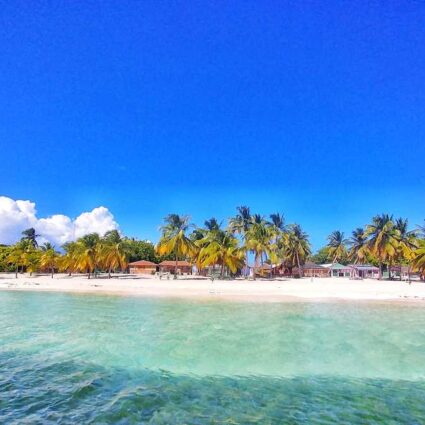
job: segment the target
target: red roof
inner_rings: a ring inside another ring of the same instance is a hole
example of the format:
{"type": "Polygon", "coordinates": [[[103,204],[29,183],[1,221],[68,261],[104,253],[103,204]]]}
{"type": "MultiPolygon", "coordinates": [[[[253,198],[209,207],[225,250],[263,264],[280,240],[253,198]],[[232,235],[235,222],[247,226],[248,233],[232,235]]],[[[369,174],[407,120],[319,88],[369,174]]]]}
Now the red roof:
{"type": "Polygon", "coordinates": [[[129,266],[137,267],[140,266],[156,266],[157,264],[150,261],[144,260],[140,260],[135,262],[129,263],[129,266]]]}
{"type": "MultiPolygon", "coordinates": [[[[158,265],[163,266],[175,266],[176,264],[176,262],[175,261],[171,261],[167,260],[165,261],[163,261],[158,265]]],[[[177,261],[177,265],[179,267],[190,267],[192,266],[189,262],[185,261],[177,261]]]]}

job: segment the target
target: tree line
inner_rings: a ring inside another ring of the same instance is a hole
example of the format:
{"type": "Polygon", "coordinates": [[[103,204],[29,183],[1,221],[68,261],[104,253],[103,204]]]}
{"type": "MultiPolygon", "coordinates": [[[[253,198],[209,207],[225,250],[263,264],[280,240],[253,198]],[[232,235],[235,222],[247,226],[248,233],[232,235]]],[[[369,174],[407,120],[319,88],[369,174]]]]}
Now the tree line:
{"type": "Polygon", "coordinates": [[[70,273],[86,273],[89,278],[98,271],[106,272],[111,276],[112,271],[126,271],[129,262],[143,259],[158,263],[165,259],[175,261],[175,277],[177,273],[179,260],[188,260],[201,271],[212,267],[219,270],[220,276],[246,274],[250,254],[253,258],[254,267],[265,275],[272,273],[272,266],[265,272],[264,265],[282,265],[291,275],[295,268],[299,276],[303,274],[302,270],[307,260],[322,263],[327,262],[347,264],[372,264],[379,267],[379,278],[382,278],[384,268],[388,269],[390,279],[392,265],[405,265],[425,278],[425,225],[409,231],[407,219],[400,218],[396,219],[391,215],[383,214],[373,217],[370,224],[354,230],[348,239],[342,231],[334,231],[328,236],[326,245],[313,256],[308,236],[299,224],[286,224],[283,214],[276,213],[265,216],[253,214],[247,206],[239,206],[235,216],[230,218],[225,225],[214,218],[205,221],[203,226],[194,226],[187,215],[169,214],[160,228],[161,236],[156,247],[151,242],[122,237],[116,229],[101,236],[93,232],[63,246],[63,253],[58,252],[49,242],[39,248],[35,229],[26,229],[21,240],[16,245],[0,247],[0,269],[4,271],[26,271],[30,273],[41,270],[51,272],[60,271],[70,273]]]}

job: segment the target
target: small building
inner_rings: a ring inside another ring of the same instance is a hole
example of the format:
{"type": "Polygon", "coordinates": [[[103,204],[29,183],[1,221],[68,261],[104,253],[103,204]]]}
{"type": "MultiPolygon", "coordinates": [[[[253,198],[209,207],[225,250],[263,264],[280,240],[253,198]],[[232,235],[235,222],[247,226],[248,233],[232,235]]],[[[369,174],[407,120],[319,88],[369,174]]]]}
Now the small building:
{"type": "Polygon", "coordinates": [[[352,274],[351,277],[354,278],[378,278],[379,276],[379,268],[375,266],[367,264],[352,264],[348,266],[350,266],[352,270],[352,274]]]}
{"type": "Polygon", "coordinates": [[[322,266],[328,269],[331,277],[349,277],[351,276],[353,272],[352,267],[351,267],[347,265],[343,265],[339,263],[331,263],[329,264],[323,264],[322,266]]]}
{"type": "Polygon", "coordinates": [[[257,266],[253,265],[249,265],[249,274],[252,278],[254,275],[258,277],[268,278],[277,274],[278,274],[278,272],[277,267],[267,263],[265,263],[265,264],[257,266]]]}
{"type": "MultiPolygon", "coordinates": [[[[165,273],[170,273],[174,274],[176,267],[176,261],[175,261],[165,260],[167,261],[162,261],[159,265],[159,271],[165,273]]],[[[177,261],[177,274],[181,275],[182,274],[192,274],[192,264],[188,262],[183,260],[184,261],[177,261]]]]}
{"type": "Polygon", "coordinates": [[[158,265],[150,261],[145,260],[141,260],[139,261],[133,262],[128,264],[130,274],[153,274],[157,271],[158,265]]]}
{"type": "MultiPolygon", "coordinates": [[[[306,262],[302,267],[302,273],[304,277],[329,277],[330,271],[325,267],[321,265],[316,264],[312,262],[306,262]]],[[[297,267],[293,269],[293,274],[296,275],[300,276],[300,272],[297,267]]]]}
{"type": "Polygon", "coordinates": [[[392,278],[403,280],[420,279],[420,274],[416,272],[412,271],[412,267],[407,266],[403,265],[402,266],[398,265],[395,266],[391,266],[391,274],[392,278]]]}

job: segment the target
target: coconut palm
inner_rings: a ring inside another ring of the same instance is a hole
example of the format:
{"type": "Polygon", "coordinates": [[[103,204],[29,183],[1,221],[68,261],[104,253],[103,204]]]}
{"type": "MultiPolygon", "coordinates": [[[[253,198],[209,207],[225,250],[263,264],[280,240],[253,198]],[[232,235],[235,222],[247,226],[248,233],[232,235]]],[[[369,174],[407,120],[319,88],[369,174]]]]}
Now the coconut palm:
{"type": "Polygon", "coordinates": [[[99,259],[99,246],[100,238],[97,233],[92,233],[84,236],[77,240],[77,241],[73,255],[75,256],[75,266],[78,270],[87,272],[88,279],[90,279],[92,273],[94,273],[98,265],[99,259]]]}
{"type": "Polygon", "coordinates": [[[344,233],[338,230],[333,232],[327,237],[328,243],[327,245],[329,256],[332,260],[332,264],[336,262],[342,258],[347,255],[347,247],[346,247],[348,240],[344,238],[344,233]]]}
{"type": "Polygon", "coordinates": [[[8,263],[15,267],[15,278],[21,266],[22,273],[25,270],[31,274],[37,270],[39,261],[39,252],[34,247],[31,240],[30,240],[24,238],[13,247],[7,259],[8,263]]]}
{"type": "Polygon", "coordinates": [[[348,254],[350,259],[354,260],[354,264],[358,264],[358,263],[362,264],[367,255],[368,247],[367,238],[365,234],[364,229],[359,227],[354,230],[351,237],[348,241],[348,244],[350,247],[348,254]]]}
{"type": "Polygon", "coordinates": [[[12,247],[11,251],[7,257],[6,259],[8,263],[8,264],[12,265],[15,269],[15,278],[18,278],[18,274],[19,270],[20,267],[24,267],[25,263],[25,253],[24,248],[22,243],[17,243],[12,247]]]}
{"type": "Polygon", "coordinates": [[[204,224],[206,230],[211,232],[212,231],[216,231],[220,230],[222,223],[219,223],[216,218],[213,217],[205,221],[204,224]]]}
{"type": "Polygon", "coordinates": [[[35,229],[33,228],[29,228],[25,230],[22,233],[23,236],[21,240],[24,241],[26,240],[27,241],[31,244],[33,248],[37,248],[38,246],[37,239],[40,235],[36,233],[35,229]]]}
{"type": "Polygon", "coordinates": [[[108,277],[111,278],[111,271],[118,269],[125,270],[128,264],[128,260],[130,253],[130,249],[126,241],[122,238],[117,230],[113,230],[106,233],[102,239],[98,248],[99,256],[99,260],[103,267],[105,267],[108,271],[108,277]]]}
{"type": "Polygon", "coordinates": [[[69,272],[68,273],[70,277],[73,272],[78,272],[78,260],[77,256],[78,252],[78,246],[77,242],[72,241],[72,242],[65,243],[62,247],[66,253],[61,258],[58,265],[61,270],[69,272]]]}
{"type": "Polygon", "coordinates": [[[388,263],[390,271],[391,265],[396,256],[398,247],[398,232],[394,225],[393,216],[386,214],[374,216],[371,224],[366,227],[365,234],[368,238],[368,247],[371,253],[377,258],[379,265],[379,279],[382,279],[382,269],[383,263],[388,263]]]}
{"type": "Polygon", "coordinates": [[[298,269],[300,277],[304,276],[303,275],[303,270],[302,266],[304,265],[306,260],[311,254],[311,247],[308,239],[308,235],[302,229],[300,225],[296,224],[291,224],[293,225],[288,226],[288,230],[285,234],[285,242],[284,249],[285,261],[290,265],[291,269],[295,264],[298,269]]]}
{"type": "Polygon", "coordinates": [[[208,266],[217,264],[221,266],[221,277],[224,277],[225,268],[227,267],[233,274],[244,265],[244,254],[243,250],[239,248],[237,239],[230,233],[220,229],[216,229],[206,235],[204,239],[200,241],[201,248],[197,257],[197,263],[199,268],[201,269],[208,266]]]}
{"type": "Polygon", "coordinates": [[[418,243],[418,246],[414,252],[412,263],[413,270],[419,272],[421,276],[421,279],[424,280],[425,278],[425,240],[420,239],[418,243]]]}
{"type": "Polygon", "coordinates": [[[272,229],[268,224],[264,218],[258,215],[254,215],[252,218],[252,223],[245,235],[245,248],[254,254],[255,264],[256,269],[259,265],[264,266],[264,260],[268,258],[271,262],[277,259],[274,257],[273,242],[274,234],[272,229]]]}
{"type": "Polygon", "coordinates": [[[417,225],[417,232],[418,236],[424,239],[425,239],[425,221],[424,219],[424,224],[422,225],[417,225]]]}
{"type": "Polygon", "coordinates": [[[161,255],[173,254],[175,259],[175,269],[174,278],[177,279],[178,260],[180,256],[189,257],[193,258],[196,254],[198,250],[196,245],[186,234],[190,226],[188,216],[180,216],[176,214],[170,214],[164,219],[165,223],[162,227],[161,225],[162,236],[156,248],[158,254],[161,255]]]}
{"type": "MultiPolygon", "coordinates": [[[[230,218],[229,223],[229,230],[233,233],[241,235],[243,241],[246,245],[246,235],[252,224],[252,219],[249,207],[245,206],[240,206],[236,208],[238,212],[235,217],[230,218]]],[[[245,275],[249,274],[248,273],[248,251],[246,251],[245,256],[245,275]]]]}
{"type": "Polygon", "coordinates": [[[410,263],[414,257],[414,253],[418,246],[416,235],[417,231],[408,231],[408,219],[398,218],[395,222],[395,228],[397,231],[398,248],[396,256],[397,261],[400,266],[400,281],[402,276],[401,267],[403,263],[408,264],[408,270],[410,276],[410,263]]]}
{"type": "Polygon", "coordinates": [[[54,274],[54,270],[58,267],[60,256],[60,255],[54,248],[50,243],[46,243],[42,248],[42,253],[40,259],[40,267],[44,269],[48,269],[51,273],[51,277],[53,278],[54,274]]]}

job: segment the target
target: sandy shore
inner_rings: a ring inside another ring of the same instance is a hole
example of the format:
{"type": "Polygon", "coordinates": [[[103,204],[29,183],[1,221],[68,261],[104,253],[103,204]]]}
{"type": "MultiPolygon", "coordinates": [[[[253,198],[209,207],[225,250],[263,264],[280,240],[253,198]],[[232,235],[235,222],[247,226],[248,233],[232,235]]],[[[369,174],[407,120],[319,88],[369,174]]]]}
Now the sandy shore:
{"type": "Polygon", "coordinates": [[[89,279],[85,276],[69,276],[61,274],[55,275],[53,279],[49,276],[38,276],[18,275],[17,279],[11,274],[0,274],[0,290],[37,291],[52,291],[82,293],[96,293],[130,295],[137,296],[200,299],[221,299],[254,302],[277,302],[311,300],[322,301],[331,299],[340,300],[391,301],[425,301],[425,282],[412,282],[410,286],[407,282],[370,280],[354,281],[344,278],[315,278],[247,281],[238,279],[227,281],[216,280],[212,283],[209,279],[192,277],[166,280],[151,276],[141,277],[135,277],[123,275],[109,279],[105,276],[89,279]]]}

